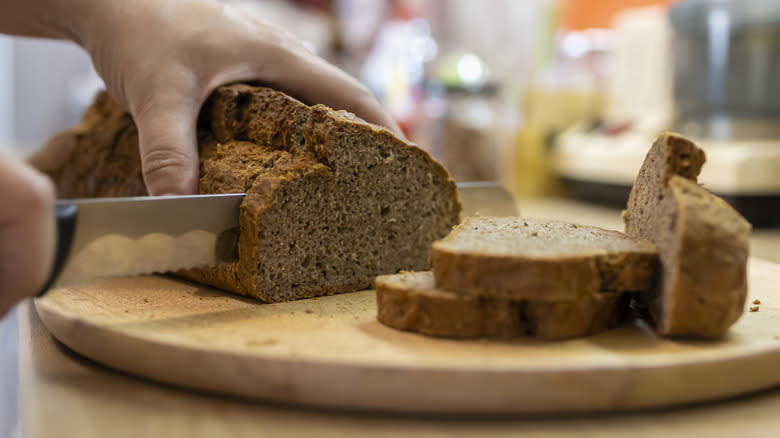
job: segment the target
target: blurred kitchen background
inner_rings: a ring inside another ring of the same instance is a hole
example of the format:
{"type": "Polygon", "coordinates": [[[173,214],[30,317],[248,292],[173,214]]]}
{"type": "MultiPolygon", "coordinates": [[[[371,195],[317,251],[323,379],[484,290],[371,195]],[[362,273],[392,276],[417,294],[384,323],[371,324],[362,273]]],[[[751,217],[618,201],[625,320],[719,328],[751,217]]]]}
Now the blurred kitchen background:
{"type": "MultiPolygon", "coordinates": [[[[780,84],[780,2],[770,0],[331,0],[235,0],[250,14],[290,29],[314,51],[358,77],[388,107],[410,138],[444,163],[458,180],[497,180],[519,197],[567,197],[605,205],[622,206],[647,149],[660,131],[674,130],[695,138],[709,156],[700,181],[732,203],[758,227],[780,227],[780,84]]],[[[25,155],[41,145],[54,132],[77,122],[101,84],[85,53],[70,43],[0,37],[0,148],[25,155]]]]}

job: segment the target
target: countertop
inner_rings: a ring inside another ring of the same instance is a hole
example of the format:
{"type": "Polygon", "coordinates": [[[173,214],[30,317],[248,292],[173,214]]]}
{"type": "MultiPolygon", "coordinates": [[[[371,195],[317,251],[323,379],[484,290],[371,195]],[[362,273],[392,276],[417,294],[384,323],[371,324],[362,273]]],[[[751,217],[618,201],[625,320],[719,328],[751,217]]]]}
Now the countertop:
{"type": "MultiPolygon", "coordinates": [[[[326,411],[225,398],[166,386],[113,371],[73,354],[54,340],[42,325],[32,305],[28,302],[18,306],[19,367],[19,419],[23,437],[127,437],[150,436],[182,437],[257,436],[420,437],[513,436],[536,437],[648,437],[652,436],[767,437],[780,436],[780,388],[724,401],[670,409],[606,415],[490,418],[417,417],[326,411]]],[[[547,200],[527,200],[519,204],[523,216],[568,220],[620,229],[619,210],[591,206],[569,201],[547,200]]],[[[780,230],[754,232],[751,249],[753,256],[780,262],[780,230]]]]}

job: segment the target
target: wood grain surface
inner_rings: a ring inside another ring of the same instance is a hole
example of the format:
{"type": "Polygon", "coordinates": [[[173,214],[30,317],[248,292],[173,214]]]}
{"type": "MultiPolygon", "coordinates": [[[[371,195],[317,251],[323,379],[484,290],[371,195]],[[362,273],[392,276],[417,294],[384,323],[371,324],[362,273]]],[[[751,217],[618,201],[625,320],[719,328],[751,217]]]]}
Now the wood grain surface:
{"type": "Polygon", "coordinates": [[[44,325],[64,344],[88,358],[126,372],[176,385],[251,398],[348,409],[440,413],[517,413],[607,411],[672,405],[727,397],[778,385],[780,376],[780,265],[758,260],[750,260],[750,301],[760,299],[759,312],[747,312],[722,341],[663,340],[633,325],[584,339],[550,343],[526,339],[507,342],[485,341],[457,341],[428,338],[387,328],[375,321],[374,293],[370,291],[278,304],[261,304],[201,286],[159,276],[104,280],[80,287],[54,290],[35,304],[44,325]]]}

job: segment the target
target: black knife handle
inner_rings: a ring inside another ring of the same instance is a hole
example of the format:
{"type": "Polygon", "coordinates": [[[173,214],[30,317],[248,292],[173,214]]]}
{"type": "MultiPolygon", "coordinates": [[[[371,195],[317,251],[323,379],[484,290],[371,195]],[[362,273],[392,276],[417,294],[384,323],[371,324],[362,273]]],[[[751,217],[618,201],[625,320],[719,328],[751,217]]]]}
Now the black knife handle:
{"type": "Polygon", "coordinates": [[[57,236],[54,265],[46,282],[37,295],[39,297],[43,297],[57,279],[64,266],[71,248],[75,232],[78,213],[78,209],[76,204],[68,202],[58,201],[55,208],[55,216],[57,228],[57,236]]]}

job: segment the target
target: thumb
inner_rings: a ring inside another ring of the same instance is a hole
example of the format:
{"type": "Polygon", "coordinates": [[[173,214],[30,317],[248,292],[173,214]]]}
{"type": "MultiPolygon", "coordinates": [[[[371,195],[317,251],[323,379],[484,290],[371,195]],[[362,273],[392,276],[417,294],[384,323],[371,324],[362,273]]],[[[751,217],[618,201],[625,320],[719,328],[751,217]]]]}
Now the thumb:
{"type": "Polygon", "coordinates": [[[199,174],[198,152],[196,142],[196,113],[195,106],[180,102],[152,101],[133,114],[139,133],[139,146],[144,180],[150,195],[180,195],[197,193],[197,186],[199,174]]]}
{"type": "Polygon", "coordinates": [[[6,313],[14,303],[39,291],[45,281],[54,258],[54,244],[56,233],[54,219],[54,189],[51,181],[16,158],[5,154],[0,154],[0,205],[4,205],[0,212],[0,318],[6,313]]]}

